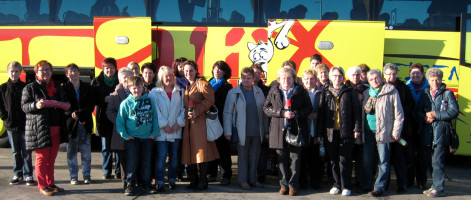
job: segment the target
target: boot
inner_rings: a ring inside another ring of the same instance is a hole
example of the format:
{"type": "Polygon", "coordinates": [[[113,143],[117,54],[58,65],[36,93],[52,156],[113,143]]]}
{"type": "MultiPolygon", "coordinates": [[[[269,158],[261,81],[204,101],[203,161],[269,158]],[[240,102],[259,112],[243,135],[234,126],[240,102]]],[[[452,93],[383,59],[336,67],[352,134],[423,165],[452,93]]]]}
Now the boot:
{"type": "Polygon", "coordinates": [[[204,162],[199,164],[200,176],[200,181],[198,185],[194,190],[197,191],[206,190],[208,187],[208,180],[207,175],[209,167],[209,166],[208,162],[204,162]]]}
{"type": "Polygon", "coordinates": [[[187,189],[196,189],[198,187],[199,181],[197,173],[197,164],[192,164],[188,165],[188,175],[190,180],[190,184],[187,187],[187,189]]]}

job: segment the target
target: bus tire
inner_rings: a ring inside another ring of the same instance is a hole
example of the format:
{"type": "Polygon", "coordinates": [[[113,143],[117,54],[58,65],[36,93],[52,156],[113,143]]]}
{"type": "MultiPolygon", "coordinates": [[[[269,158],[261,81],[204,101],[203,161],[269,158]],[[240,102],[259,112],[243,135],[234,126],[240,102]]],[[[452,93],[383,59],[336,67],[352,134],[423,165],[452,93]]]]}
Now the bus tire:
{"type": "Polygon", "coordinates": [[[8,135],[6,131],[5,130],[3,134],[1,134],[0,139],[0,148],[9,148],[10,146],[8,135]]]}

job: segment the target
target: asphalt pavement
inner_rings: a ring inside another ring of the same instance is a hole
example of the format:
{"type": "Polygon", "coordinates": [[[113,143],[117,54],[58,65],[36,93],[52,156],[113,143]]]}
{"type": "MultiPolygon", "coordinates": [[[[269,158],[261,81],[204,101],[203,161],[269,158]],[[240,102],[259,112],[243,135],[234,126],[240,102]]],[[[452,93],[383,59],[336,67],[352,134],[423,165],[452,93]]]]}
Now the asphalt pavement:
{"type": "MultiPolygon", "coordinates": [[[[237,182],[237,156],[232,157],[233,166],[232,167],[234,172],[230,186],[221,186],[216,182],[210,184],[207,190],[200,192],[195,192],[185,189],[189,182],[177,182],[177,190],[171,190],[167,189],[165,193],[152,194],[137,196],[124,196],[122,187],[123,185],[121,181],[116,179],[108,180],[102,180],[101,159],[101,153],[97,152],[92,152],[92,184],[87,184],[71,185],[65,152],[60,152],[56,160],[55,169],[55,179],[57,185],[64,188],[66,192],[58,193],[51,197],[47,197],[40,194],[37,186],[15,185],[9,185],[9,182],[13,175],[12,168],[11,152],[9,148],[0,148],[0,199],[6,199],[10,200],[17,199],[66,199],[70,200],[81,199],[152,199],[156,198],[173,199],[266,199],[274,200],[279,199],[372,199],[377,199],[366,194],[354,193],[349,197],[328,194],[332,185],[325,185],[319,190],[310,189],[300,190],[298,195],[293,197],[287,196],[283,196],[277,193],[279,189],[278,180],[277,176],[268,176],[264,188],[254,188],[251,190],[244,190],[239,188],[237,182]]],[[[447,161],[446,178],[446,196],[440,199],[471,199],[471,157],[457,157],[447,161]]],[[[396,194],[396,180],[393,170],[391,170],[391,181],[389,189],[381,199],[396,199],[400,200],[411,199],[430,199],[422,194],[422,191],[416,187],[410,187],[405,194],[396,194]]],[[[427,185],[431,186],[431,179],[429,174],[427,185]]],[[[84,181],[79,173],[79,182],[84,181]]],[[[33,152],[33,166],[35,156],[33,152]]]]}

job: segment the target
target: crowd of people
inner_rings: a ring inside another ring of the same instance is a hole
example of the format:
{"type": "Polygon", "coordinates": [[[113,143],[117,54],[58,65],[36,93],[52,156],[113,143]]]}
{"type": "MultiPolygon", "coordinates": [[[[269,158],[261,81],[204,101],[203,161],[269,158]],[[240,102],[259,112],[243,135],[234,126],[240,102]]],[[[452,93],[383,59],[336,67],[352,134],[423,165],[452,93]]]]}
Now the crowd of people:
{"type": "Polygon", "coordinates": [[[311,57],[311,66],[298,78],[294,61],[285,61],[277,72],[277,79],[267,87],[262,80],[263,70],[259,63],[242,69],[238,86],[234,88],[228,81],[232,74],[230,66],[225,61],[218,61],[212,65],[212,78],[208,81],[199,75],[197,62],[183,58],[176,59],[172,67],[162,66],[158,69],[151,62],[140,66],[134,61],[118,71],[115,58],[105,58],[102,62],[102,72],[89,84],[80,80],[80,68],[73,63],[65,67],[66,84],[52,79],[53,65],[43,59],[34,66],[36,79],[28,85],[19,79],[22,69],[21,63],[13,61],[7,67],[9,80],[0,86],[0,116],[6,127],[12,148],[14,175],[9,184],[14,185],[24,182],[28,185],[36,185],[33,175],[31,152],[36,152],[35,173],[40,194],[49,196],[65,190],[56,185],[54,179],[54,163],[61,143],[67,142],[67,159],[71,184],[79,184],[77,154],[81,154],[83,184],[91,184],[91,135],[94,126],[91,112],[96,111],[96,133],[102,140],[103,179],[120,178],[126,195],[133,195],[139,192],[156,193],[166,191],[165,178],[167,165],[168,188],[174,191],[186,170],[189,189],[200,191],[208,188],[208,182],[216,181],[219,173],[220,185],[230,185],[232,176],[231,144],[237,145],[238,186],[246,191],[254,187],[264,187],[268,161],[277,164],[281,195],[296,195],[300,189],[311,187],[318,190],[324,184],[332,184],[329,194],[351,195],[353,189],[377,197],[383,196],[390,182],[390,166],[394,165],[397,181],[397,194],[416,184],[429,197],[444,196],[445,168],[444,158],[447,151],[456,151],[450,147],[452,127],[451,121],[458,116],[459,110],[454,94],[442,83],[443,73],[439,68],[430,68],[425,72],[420,62],[409,66],[410,79],[405,83],[397,78],[398,66],[388,62],[382,70],[370,69],[364,64],[344,71],[343,67],[323,65],[321,56],[316,54],[311,57]],[[206,113],[212,106],[217,108],[219,121],[223,127],[223,135],[214,141],[207,141],[206,113]],[[432,185],[427,187],[427,170],[432,169],[432,185]]]}

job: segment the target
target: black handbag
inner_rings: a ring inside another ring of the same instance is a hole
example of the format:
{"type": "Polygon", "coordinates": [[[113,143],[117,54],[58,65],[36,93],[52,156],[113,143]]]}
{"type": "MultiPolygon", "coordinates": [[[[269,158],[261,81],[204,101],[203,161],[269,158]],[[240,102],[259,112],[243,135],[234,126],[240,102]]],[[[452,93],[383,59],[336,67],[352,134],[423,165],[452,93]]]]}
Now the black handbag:
{"type": "Polygon", "coordinates": [[[285,140],[287,144],[297,147],[303,147],[305,144],[305,140],[304,142],[302,131],[299,125],[297,116],[295,116],[294,119],[296,123],[296,127],[292,127],[294,126],[290,123],[290,119],[286,124],[284,130],[283,128],[283,132],[285,135],[285,140]]]}
{"type": "Polygon", "coordinates": [[[453,126],[451,122],[449,122],[450,130],[450,153],[455,153],[459,147],[459,137],[457,133],[455,128],[453,126]]]}

